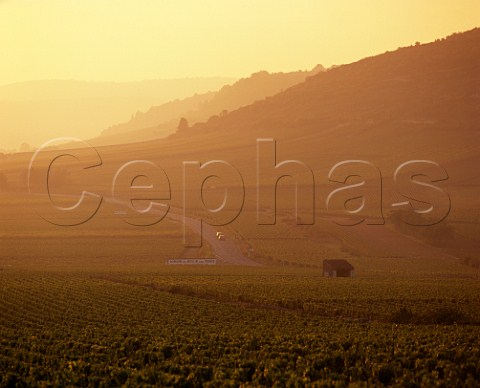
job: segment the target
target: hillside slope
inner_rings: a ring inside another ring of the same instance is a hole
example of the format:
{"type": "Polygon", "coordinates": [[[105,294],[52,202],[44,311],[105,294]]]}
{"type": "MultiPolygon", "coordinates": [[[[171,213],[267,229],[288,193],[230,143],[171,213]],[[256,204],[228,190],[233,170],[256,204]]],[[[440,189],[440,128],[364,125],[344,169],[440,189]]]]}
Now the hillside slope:
{"type": "Polygon", "coordinates": [[[466,33],[457,34],[433,43],[403,48],[320,73],[310,78],[305,82],[277,95],[234,112],[219,119],[198,125],[193,129],[246,129],[251,130],[265,128],[271,131],[285,129],[296,136],[299,128],[310,132],[348,121],[357,120],[381,122],[430,123],[434,126],[458,126],[462,129],[474,129],[478,123],[480,104],[480,28],[466,33]]]}
{"type": "Polygon", "coordinates": [[[101,138],[92,141],[96,144],[113,144],[148,140],[162,137],[174,132],[181,117],[185,117],[191,124],[202,121],[217,115],[225,115],[228,111],[237,109],[276,94],[294,85],[302,82],[308,77],[326,70],[319,64],[311,71],[300,71],[288,73],[270,73],[263,71],[253,74],[249,77],[243,78],[232,84],[223,86],[218,92],[199,94],[180,100],[171,101],[159,106],[154,106],[145,112],[139,112],[127,122],[114,125],[103,131],[101,138]]]}

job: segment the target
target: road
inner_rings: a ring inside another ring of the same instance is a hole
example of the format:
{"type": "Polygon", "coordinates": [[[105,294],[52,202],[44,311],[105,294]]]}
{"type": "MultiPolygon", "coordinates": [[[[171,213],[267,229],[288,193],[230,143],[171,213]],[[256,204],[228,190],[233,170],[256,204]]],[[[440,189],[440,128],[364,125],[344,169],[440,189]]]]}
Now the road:
{"type": "Polygon", "coordinates": [[[245,256],[236,242],[234,236],[225,233],[225,240],[217,240],[216,233],[219,229],[205,223],[203,223],[203,230],[201,230],[200,223],[193,218],[185,217],[180,213],[180,209],[171,209],[167,215],[170,219],[181,223],[185,222],[186,226],[194,232],[194,233],[203,235],[203,240],[209,244],[213,254],[221,263],[233,265],[252,266],[260,266],[260,264],[245,256]]]}
{"type": "MultiPolygon", "coordinates": [[[[225,240],[218,240],[216,236],[217,229],[213,226],[209,225],[204,222],[202,230],[198,221],[192,218],[184,216],[181,208],[170,208],[166,217],[176,222],[185,223],[188,228],[198,235],[203,235],[203,241],[206,241],[209,245],[214,256],[219,262],[223,264],[247,266],[260,266],[262,265],[245,256],[237,244],[233,235],[229,235],[229,233],[225,233],[225,240]]],[[[129,206],[128,201],[109,198],[105,198],[106,202],[113,204],[119,204],[123,206],[129,206]]],[[[150,214],[156,214],[153,209],[150,214]]]]}

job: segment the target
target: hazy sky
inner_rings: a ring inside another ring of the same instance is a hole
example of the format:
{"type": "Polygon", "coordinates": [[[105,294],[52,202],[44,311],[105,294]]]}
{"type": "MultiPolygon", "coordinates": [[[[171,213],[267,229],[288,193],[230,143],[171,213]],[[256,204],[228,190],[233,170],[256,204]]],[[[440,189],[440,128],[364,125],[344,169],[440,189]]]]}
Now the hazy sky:
{"type": "Polygon", "coordinates": [[[195,76],[244,76],[259,70],[286,71],[311,68],[318,63],[328,65],[345,63],[419,41],[427,42],[454,32],[467,30],[480,25],[480,0],[432,0],[308,1],[260,0],[252,1],[204,0],[200,1],[162,0],[0,0],[0,84],[37,79],[53,79],[110,80],[118,81],[195,76]]]}

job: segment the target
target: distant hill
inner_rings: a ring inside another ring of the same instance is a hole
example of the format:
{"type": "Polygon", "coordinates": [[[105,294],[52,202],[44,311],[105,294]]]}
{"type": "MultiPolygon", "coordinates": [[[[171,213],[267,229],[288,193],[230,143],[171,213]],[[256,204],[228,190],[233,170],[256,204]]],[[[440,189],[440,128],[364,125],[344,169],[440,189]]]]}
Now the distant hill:
{"type": "Polygon", "coordinates": [[[162,105],[152,107],[144,113],[138,112],[127,122],[115,125],[103,131],[102,138],[93,140],[93,144],[112,144],[136,141],[143,141],[162,137],[174,132],[181,117],[185,117],[190,124],[207,120],[210,116],[225,115],[229,110],[234,110],[278,93],[294,85],[302,82],[308,77],[325,70],[323,66],[318,65],[311,71],[301,71],[286,73],[270,73],[263,71],[253,74],[249,77],[241,79],[231,85],[225,85],[218,92],[212,93],[197,94],[191,97],[166,103],[162,105]]]}
{"type": "MultiPolygon", "coordinates": [[[[253,142],[259,137],[273,137],[288,145],[291,141],[295,145],[287,147],[291,153],[296,149],[301,157],[316,160],[329,154],[331,160],[347,158],[369,158],[377,160],[391,170],[396,162],[410,158],[429,158],[452,165],[458,179],[473,179],[471,162],[480,158],[480,140],[478,136],[480,124],[480,29],[457,34],[426,44],[413,45],[321,72],[305,81],[278,94],[228,113],[220,117],[212,117],[207,122],[194,124],[190,129],[174,135],[179,138],[186,137],[192,144],[196,135],[201,136],[203,142],[208,135],[220,144],[226,144],[218,139],[229,137],[237,143],[253,142]]],[[[480,173],[474,173],[475,177],[480,178],[480,173]]]]}
{"type": "Polygon", "coordinates": [[[275,135],[298,136],[299,132],[318,132],[326,129],[331,130],[333,126],[360,122],[369,123],[393,122],[414,125],[429,125],[433,129],[446,127],[478,130],[480,107],[480,28],[469,32],[454,35],[432,43],[402,48],[350,64],[336,67],[326,72],[321,72],[302,83],[274,96],[237,110],[221,117],[193,126],[190,136],[195,130],[253,131],[257,130],[275,135]]]}
{"type": "Polygon", "coordinates": [[[233,78],[211,77],[213,78],[192,78],[165,80],[151,80],[119,83],[113,82],[91,82],[68,80],[31,81],[5,85],[0,85],[0,149],[15,149],[25,142],[36,146],[56,136],[71,136],[87,138],[97,135],[101,130],[112,123],[127,119],[134,112],[178,98],[183,98],[196,93],[204,93],[210,90],[215,90],[227,83],[234,82],[233,78]]]}

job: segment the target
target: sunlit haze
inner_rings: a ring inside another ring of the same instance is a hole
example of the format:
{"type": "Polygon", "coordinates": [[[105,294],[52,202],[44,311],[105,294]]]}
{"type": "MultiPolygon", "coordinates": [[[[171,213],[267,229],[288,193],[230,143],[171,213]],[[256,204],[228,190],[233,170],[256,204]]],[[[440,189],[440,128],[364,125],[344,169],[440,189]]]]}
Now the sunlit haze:
{"type": "Polygon", "coordinates": [[[117,2],[102,0],[71,1],[55,0],[32,1],[4,0],[0,2],[0,84],[39,79],[66,79],[123,81],[198,76],[244,76],[259,70],[276,71],[288,71],[313,68],[318,62],[326,66],[347,63],[418,41],[427,42],[454,32],[468,30],[480,24],[480,3],[475,0],[447,1],[441,0],[389,2],[383,1],[261,1],[174,1],[132,0],[117,2]]]}

